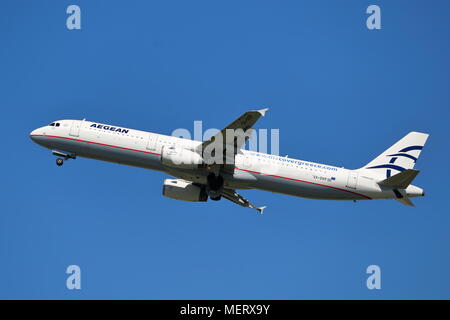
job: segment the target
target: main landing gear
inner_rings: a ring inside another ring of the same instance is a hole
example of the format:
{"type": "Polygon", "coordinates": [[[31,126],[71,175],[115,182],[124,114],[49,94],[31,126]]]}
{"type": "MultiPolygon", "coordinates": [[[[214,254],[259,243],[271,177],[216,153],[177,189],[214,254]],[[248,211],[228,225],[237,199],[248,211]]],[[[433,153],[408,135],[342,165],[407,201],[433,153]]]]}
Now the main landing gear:
{"type": "Polygon", "coordinates": [[[215,201],[219,201],[221,199],[222,195],[223,187],[224,183],[223,178],[221,175],[217,176],[213,173],[210,173],[207,178],[207,183],[206,190],[211,200],[215,201]]]}
{"type": "Polygon", "coordinates": [[[76,155],[75,154],[71,154],[65,153],[58,151],[54,150],[52,151],[53,155],[58,156],[58,157],[56,160],[56,164],[57,166],[61,166],[64,164],[64,160],[72,159],[76,159],[76,155]]]}

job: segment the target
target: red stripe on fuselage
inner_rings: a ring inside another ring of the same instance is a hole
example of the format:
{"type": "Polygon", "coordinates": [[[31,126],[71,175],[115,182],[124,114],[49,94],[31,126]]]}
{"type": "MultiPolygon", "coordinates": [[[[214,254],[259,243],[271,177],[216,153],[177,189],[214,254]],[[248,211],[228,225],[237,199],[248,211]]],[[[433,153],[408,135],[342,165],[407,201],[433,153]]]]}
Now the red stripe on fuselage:
{"type": "MultiPolygon", "coordinates": [[[[371,198],[365,195],[336,187],[305,181],[292,178],[274,175],[266,174],[259,172],[238,168],[236,167],[235,169],[252,173],[269,176],[284,179],[305,183],[319,186],[326,187],[342,191],[351,193],[365,198],[371,200],[371,198]]],[[[58,136],[46,135],[29,135],[32,136],[37,136],[55,138],[70,140],[75,141],[88,143],[100,145],[115,148],[132,151],[150,154],[155,155],[160,155],[159,153],[155,153],[146,151],[111,145],[90,141],[72,138],[58,136]]]]}
{"type": "Polygon", "coordinates": [[[327,185],[311,182],[292,178],[275,175],[261,173],[261,172],[254,171],[238,168],[236,167],[235,169],[252,173],[279,178],[284,179],[310,184],[325,187],[347,192],[363,197],[367,199],[371,200],[371,198],[365,195],[359,193],[344,189],[327,185]]]}
{"type": "Polygon", "coordinates": [[[155,155],[159,155],[161,154],[146,151],[117,146],[113,145],[106,144],[90,141],[78,139],[71,138],[58,136],[46,135],[29,135],[32,136],[37,136],[46,137],[63,139],[87,143],[100,145],[110,147],[115,148],[132,151],[150,154],[155,155]]]}

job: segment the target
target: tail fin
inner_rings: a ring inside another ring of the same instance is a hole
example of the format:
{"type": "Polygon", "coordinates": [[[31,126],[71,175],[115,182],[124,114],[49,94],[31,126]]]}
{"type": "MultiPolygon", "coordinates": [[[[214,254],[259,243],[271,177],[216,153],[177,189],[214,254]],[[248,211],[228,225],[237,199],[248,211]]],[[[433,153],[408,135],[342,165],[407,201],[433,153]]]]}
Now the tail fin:
{"type": "Polygon", "coordinates": [[[429,135],[424,133],[414,132],[410,132],[405,136],[369,163],[359,170],[369,171],[374,174],[388,178],[400,172],[402,172],[408,169],[413,169],[416,162],[426,142],[429,135]]]}

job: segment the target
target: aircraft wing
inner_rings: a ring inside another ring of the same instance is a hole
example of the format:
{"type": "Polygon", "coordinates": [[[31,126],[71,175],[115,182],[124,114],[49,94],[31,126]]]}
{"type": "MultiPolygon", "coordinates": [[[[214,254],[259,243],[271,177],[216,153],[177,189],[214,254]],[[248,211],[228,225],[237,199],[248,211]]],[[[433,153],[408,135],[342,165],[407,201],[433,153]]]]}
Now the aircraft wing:
{"type": "Polygon", "coordinates": [[[265,206],[259,207],[255,206],[242,196],[232,189],[224,189],[222,193],[222,197],[244,207],[255,209],[260,213],[262,214],[264,209],[266,208],[265,206]]]}
{"type": "Polygon", "coordinates": [[[239,151],[250,136],[244,133],[253,126],[261,116],[264,116],[267,109],[255,110],[246,112],[215,135],[208,140],[203,142],[202,144],[198,146],[197,151],[204,156],[207,162],[209,158],[209,151],[213,149],[223,151],[223,161],[221,164],[228,163],[234,163],[234,157],[239,151]],[[227,141],[227,131],[229,132],[232,130],[236,131],[232,140],[233,141],[227,141]],[[233,155],[233,159],[226,159],[227,154],[233,155]],[[234,150],[230,150],[231,147],[234,150]]]}

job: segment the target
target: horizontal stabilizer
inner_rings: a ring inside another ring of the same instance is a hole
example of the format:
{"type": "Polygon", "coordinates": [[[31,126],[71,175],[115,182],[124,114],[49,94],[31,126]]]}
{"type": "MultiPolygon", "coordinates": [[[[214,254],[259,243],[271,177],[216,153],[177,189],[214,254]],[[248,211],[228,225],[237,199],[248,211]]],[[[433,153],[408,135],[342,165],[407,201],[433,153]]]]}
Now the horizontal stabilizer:
{"type": "Polygon", "coordinates": [[[381,186],[393,188],[394,189],[406,189],[411,183],[420,171],[418,170],[411,169],[407,169],[395,175],[383,180],[377,183],[381,186]]]}
{"type": "Polygon", "coordinates": [[[404,198],[397,198],[396,200],[405,205],[410,206],[414,206],[414,205],[411,200],[407,197],[402,197],[404,198]]]}

